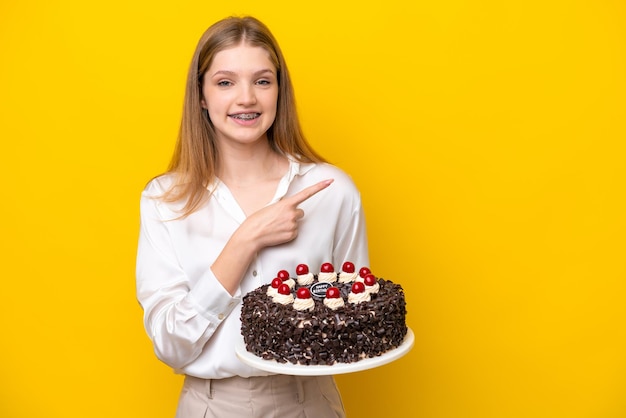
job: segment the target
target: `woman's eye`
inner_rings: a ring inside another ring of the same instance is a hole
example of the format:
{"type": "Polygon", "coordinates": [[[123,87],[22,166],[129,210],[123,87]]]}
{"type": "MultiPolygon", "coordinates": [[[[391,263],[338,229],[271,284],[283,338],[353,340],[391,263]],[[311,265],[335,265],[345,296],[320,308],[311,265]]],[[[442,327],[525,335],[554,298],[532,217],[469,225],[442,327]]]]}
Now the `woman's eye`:
{"type": "Polygon", "coordinates": [[[230,81],[222,80],[217,83],[218,86],[224,86],[222,87],[229,86],[232,84],[230,81]]]}
{"type": "Polygon", "coordinates": [[[269,85],[272,83],[268,80],[259,80],[257,83],[261,85],[269,85]]]}

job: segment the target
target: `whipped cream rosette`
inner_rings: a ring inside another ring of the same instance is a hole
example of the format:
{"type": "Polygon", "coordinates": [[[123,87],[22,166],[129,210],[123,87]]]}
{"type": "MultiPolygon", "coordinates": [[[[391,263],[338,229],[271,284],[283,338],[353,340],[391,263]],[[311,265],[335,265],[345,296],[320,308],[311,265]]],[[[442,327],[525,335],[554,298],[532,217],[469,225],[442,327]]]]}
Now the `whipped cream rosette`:
{"type": "Polygon", "coordinates": [[[341,296],[340,291],[337,287],[329,287],[326,292],[326,296],[323,303],[327,307],[333,310],[335,310],[344,306],[344,301],[341,296]]]}
{"type": "Polygon", "coordinates": [[[333,283],[337,281],[337,275],[332,264],[327,262],[322,264],[320,271],[318,275],[318,281],[321,282],[333,283]]]}
{"type": "Polygon", "coordinates": [[[303,287],[298,289],[293,305],[294,309],[300,311],[306,311],[306,310],[310,311],[314,309],[315,305],[310,293],[309,288],[303,287]]]}
{"type": "Polygon", "coordinates": [[[361,282],[355,282],[352,286],[351,291],[348,296],[348,301],[351,303],[356,304],[364,302],[369,302],[371,299],[370,293],[365,291],[365,284],[361,282]]]}
{"type": "Polygon", "coordinates": [[[278,291],[278,287],[282,284],[282,280],[276,277],[272,280],[271,284],[267,289],[267,294],[268,296],[273,297],[278,291]]]}
{"type": "Polygon", "coordinates": [[[281,270],[277,273],[277,277],[282,280],[283,283],[288,285],[290,289],[293,289],[295,285],[295,281],[291,278],[289,272],[285,270],[281,270]]]}
{"type": "Polygon", "coordinates": [[[370,294],[374,294],[379,292],[380,286],[376,277],[372,274],[367,274],[363,280],[363,282],[365,286],[365,291],[370,294]]]}
{"type": "Polygon", "coordinates": [[[314,275],[309,271],[309,267],[305,264],[299,264],[296,269],[296,276],[298,285],[303,286],[307,286],[312,284],[314,280],[314,275]]]}
{"type": "Polygon", "coordinates": [[[355,281],[360,282],[364,282],[364,278],[369,274],[371,274],[371,270],[367,267],[361,267],[359,271],[358,275],[355,281]]]}
{"type": "Polygon", "coordinates": [[[342,270],[339,274],[338,282],[343,283],[349,283],[355,281],[359,274],[355,271],[355,267],[353,263],[349,262],[344,262],[343,267],[342,265],[342,270]]]}
{"type": "Polygon", "coordinates": [[[279,286],[276,294],[272,298],[273,302],[278,303],[284,305],[292,304],[294,302],[294,298],[290,288],[287,284],[284,283],[279,286]]]}

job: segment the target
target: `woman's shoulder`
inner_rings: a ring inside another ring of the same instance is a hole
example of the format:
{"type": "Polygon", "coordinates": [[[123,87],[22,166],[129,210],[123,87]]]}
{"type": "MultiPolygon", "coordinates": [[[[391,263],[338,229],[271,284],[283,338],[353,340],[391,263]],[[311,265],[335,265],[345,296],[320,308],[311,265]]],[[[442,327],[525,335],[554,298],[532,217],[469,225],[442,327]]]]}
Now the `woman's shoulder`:
{"type": "Polygon", "coordinates": [[[346,171],[335,165],[328,163],[315,163],[311,164],[307,164],[302,167],[300,173],[302,177],[303,186],[309,186],[321,181],[329,179],[333,179],[332,189],[339,193],[342,196],[346,198],[352,197],[358,199],[360,195],[360,193],[353,179],[346,171]]]}
{"type": "Polygon", "coordinates": [[[157,176],[151,179],[146,185],[144,189],[142,194],[147,197],[156,198],[161,196],[171,189],[175,185],[176,179],[176,174],[172,173],[166,173],[157,176]]]}
{"type": "Polygon", "coordinates": [[[166,173],[151,179],[147,184],[141,194],[141,211],[147,213],[154,212],[158,218],[171,220],[179,218],[185,204],[185,200],[171,200],[168,193],[172,191],[172,188],[177,187],[177,175],[174,173],[166,173]]]}
{"type": "Polygon", "coordinates": [[[319,178],[320,181],[325,179],[332,178],[337,183],[354,186],[354,182],[351,176],[345,171],[339,167],[335,165],[328,163],[315,163],[311,169],[311,174],[319,178]]]}

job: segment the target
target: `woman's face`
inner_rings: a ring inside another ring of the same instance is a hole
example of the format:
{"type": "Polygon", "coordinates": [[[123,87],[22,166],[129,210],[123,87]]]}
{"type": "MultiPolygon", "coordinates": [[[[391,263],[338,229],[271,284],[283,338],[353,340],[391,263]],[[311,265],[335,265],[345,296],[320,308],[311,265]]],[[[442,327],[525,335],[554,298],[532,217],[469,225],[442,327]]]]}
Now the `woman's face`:
{"type": "Polygon", "coordinates": [[[275,121],[278,95],[278,86],[276,70],[270,59],[267,51],[260,47],[249,46],[243,43],[238,46],[220,51],[214,57],[211,65],[204,75],[202,90],[202,107],[207,109],[209,117],[216,131],[218,144],[244,145],[267,139],[266,132],[275,121]]]}

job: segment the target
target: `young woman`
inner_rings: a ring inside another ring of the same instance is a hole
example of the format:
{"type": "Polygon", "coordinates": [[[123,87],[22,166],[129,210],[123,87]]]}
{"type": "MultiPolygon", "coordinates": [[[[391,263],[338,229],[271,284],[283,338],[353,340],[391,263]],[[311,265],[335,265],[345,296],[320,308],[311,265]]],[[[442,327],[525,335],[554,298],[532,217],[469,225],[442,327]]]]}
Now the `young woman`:
{"type": "Polygon", "coordinates": [[[137,261],[137,296],[144,310],[144,324],[159,359],[186,376],[176,417],[341,417],[346,414],[332,376],[306,377],[271,374],[248,366],[237,359],[234,347],[240,337],[240,302],[246,293],[271,281],[279,270],[286,269],[294,273],[296,264],[307,263],[313,271],[327,261],[339,267],[345,260],[364,267],[369,264],[364,218],[359,192],[346,174],[323,160],[307,143],[299,125],[292,86],[283,55],[268,28],[252,17],[237,18],[231,17],[215,23],[202,36],[193,57],[187,81],[182,121],[178,141],[168,172],[152,180],[143,192],[141,200],[141,224],[137,261]]]}

